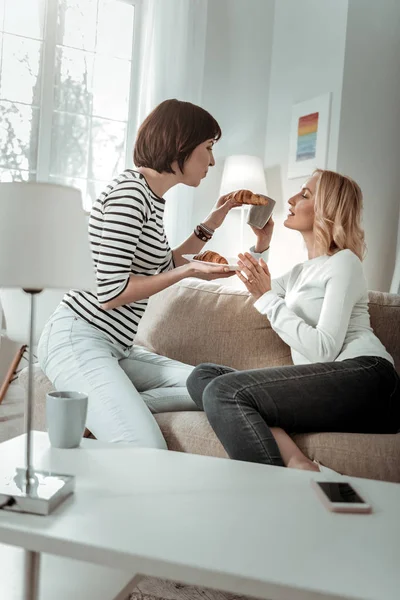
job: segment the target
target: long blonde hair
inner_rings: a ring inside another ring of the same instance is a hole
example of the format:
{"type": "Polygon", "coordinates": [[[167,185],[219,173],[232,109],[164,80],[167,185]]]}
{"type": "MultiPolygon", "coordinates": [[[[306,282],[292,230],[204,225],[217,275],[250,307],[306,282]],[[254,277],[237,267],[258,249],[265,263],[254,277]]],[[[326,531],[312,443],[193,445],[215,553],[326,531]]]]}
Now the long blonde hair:
{"type": "Polygon", "coordinates": [[[364,239],[364,232],[361,226],[361,216],[363,204],[362,192],[358,184],[349,177],[328,170],[316,169],[313,174],[319,175],[316,187],[315,198],[315,207],[314,231],[316,246],[325,254],[332,255],[340,250],[349,249],[363,261],[366,249],[364,239]]]}

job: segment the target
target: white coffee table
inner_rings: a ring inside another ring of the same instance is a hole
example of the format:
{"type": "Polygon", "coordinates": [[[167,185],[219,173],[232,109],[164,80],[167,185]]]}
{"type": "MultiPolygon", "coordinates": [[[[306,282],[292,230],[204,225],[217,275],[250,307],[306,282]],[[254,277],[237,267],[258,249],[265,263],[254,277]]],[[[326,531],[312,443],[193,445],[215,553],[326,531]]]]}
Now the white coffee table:
{"type": "MultiPolygon", "coordinates": [[[[49,447],[46,433],[36,433],[34,437],[34,463],[36,467],[76,475],[76,493],[50,516],[42,517],[0,511],[0,541],[27,549],[105,566],[127,573],[159,577],[274,600],[350,599],[367,600],[398,600],[400,585],[400,485],[353,478],[352,482],[374,507],[372,515],[347,515],[330,513],[323,507],[310,484],[312,478],[322,478],[320,474],[157,450],[137,449],[117,445],[109,446],[85,439],[82,448],[74,450],[54,450],[49,447]]],[[[23,464],[24,440],[23,435],[0,445],[0,468],[23,464]]]]}
{"type": "MultiPolygon", "coordinates": [[[[92,564],[58,556],[42,554],[40,568],[39,599],[45,600],[126,600],[135,585],[135,580],[130,573],[125,573],[120,570],[92,564]]],[[[8,545],[0,544],[0,600],[23,600],[23,580],[25,552],[23,549],[8,545]]]]}

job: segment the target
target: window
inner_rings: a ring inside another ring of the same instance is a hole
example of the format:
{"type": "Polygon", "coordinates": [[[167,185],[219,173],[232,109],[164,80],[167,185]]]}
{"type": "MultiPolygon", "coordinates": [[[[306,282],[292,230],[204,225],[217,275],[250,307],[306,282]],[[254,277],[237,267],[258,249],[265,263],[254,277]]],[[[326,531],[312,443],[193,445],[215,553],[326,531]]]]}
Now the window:
{"type": "Polygon", "coordinates": [[[81,189],[85,208],[89,209],[93,201],[111,178],[125,167],[126,157],[131,155],[132,132],[128,126],[130,114],[134,48],[135,0],[0,0],[0,181],[38,180],[71,185],[81,189]]]}

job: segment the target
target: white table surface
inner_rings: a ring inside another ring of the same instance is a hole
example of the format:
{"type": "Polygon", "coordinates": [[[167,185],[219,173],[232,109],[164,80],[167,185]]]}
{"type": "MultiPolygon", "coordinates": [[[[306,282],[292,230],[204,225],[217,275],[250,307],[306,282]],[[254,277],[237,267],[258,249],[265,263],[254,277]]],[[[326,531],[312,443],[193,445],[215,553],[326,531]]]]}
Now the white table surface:
{"type": "MultiPolygon", "coordinates": [[[[46,433],[37,433],[34,437],[34,462],[36,467],[77,475],[76,493],[47,518],[0,511],[0,542],[116,568],[123,571],[161,577],[274,600],[303,600],[340,598],[366,600],[398,600],[400,587],[400,485],[353,478],[352,483],[372,505],[375,512],[369,515],[348,515],[331,513],[324,508],[310,484],[311,478],[324,479],[320,474],[158,450],[136,449],[120,445],[107,446],[86,439],[77,450],[57,450],[49,448],[46,433]]],[[[0,444],[0,469],[23,465],[24,436],[0,444]]]]}

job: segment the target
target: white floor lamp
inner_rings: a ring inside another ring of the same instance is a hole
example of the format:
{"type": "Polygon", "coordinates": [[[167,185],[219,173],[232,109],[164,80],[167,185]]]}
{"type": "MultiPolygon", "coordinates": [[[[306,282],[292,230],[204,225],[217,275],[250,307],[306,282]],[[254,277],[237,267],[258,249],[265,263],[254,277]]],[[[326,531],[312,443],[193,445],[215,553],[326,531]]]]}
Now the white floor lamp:
{"type": "MultiPolygon", "coordinates": [[[[230,155],[225,160],[220,189],[220,196],[241,189],[248,189],[254,193],[267,195],[267,188],[263,163],[260,157],[250,155],[230,155]]],[[[244,251],[244,229],[246,214],[249,206],[243,205],[237,209],[241,211],[240,238],[240,251],[244,251]]]]}
{"type": "MultiPolygon", "coordinates": [[[[77,189],[52,184],[15,182],[0,184],[0,287],[22,288],[30,297],[29,345],[33,348],[35,321],[35,296],[46,288],[66,289],[73,288],[88,290],[95,289],[94,270],[90,252],[85,214],[82,207],[81,193],[77,189]]],[[[11,473],[2,473],[0,468],[0,509],[42,515],[48,515],[68,496],[74,491],[75,484],[74,477],[66,474],[58,474],[35,470],[32,461],[33,372],[32,353],[29,353],[28,386],[25,407],[26,453],[25,464],[11,473]]],[[[27,563],[24,600],[37,599],[39,563],[39,553],[27,552],[27,563]]]]}

